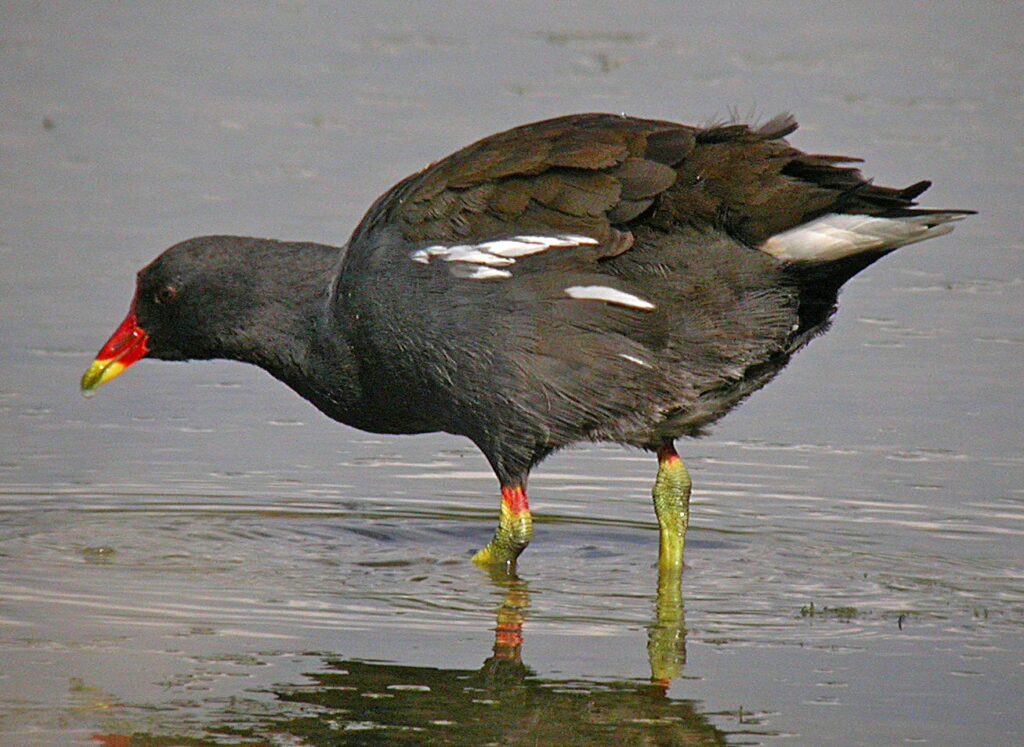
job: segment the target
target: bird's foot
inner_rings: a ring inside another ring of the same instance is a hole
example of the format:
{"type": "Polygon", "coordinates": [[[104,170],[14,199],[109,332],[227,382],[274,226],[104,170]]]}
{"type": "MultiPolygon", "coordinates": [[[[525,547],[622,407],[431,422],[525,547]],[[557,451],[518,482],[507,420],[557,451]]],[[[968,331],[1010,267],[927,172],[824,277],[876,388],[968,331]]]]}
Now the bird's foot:
{"type": "Polygon", "coordinates": [[[510,575],[514,572],[517,558],[529,543],[533,535],[533,523],[525,492],[522,487],[503,487],[500,521],[492,540],[472,557],[475,564],[484,568],[501,570],[510,575]]]}

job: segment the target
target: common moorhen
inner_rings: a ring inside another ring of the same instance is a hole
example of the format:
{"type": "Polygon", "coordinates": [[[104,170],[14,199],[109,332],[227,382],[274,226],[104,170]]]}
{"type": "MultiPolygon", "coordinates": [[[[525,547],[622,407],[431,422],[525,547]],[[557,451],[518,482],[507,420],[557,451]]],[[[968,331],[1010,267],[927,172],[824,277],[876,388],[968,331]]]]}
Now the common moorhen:
{"type": "Polygon", "coordinates": [[[533,535],[526,489],[529,470],[553,451],[577,441],[614,441],[656,452],[659,465],[653,496],[661,531],[661,567],[681,567],[692,481],[673,444],[679,436],[695,436],[777,375],[794,353],[827,327],[842,283],[897,247],[942,235],[972,211],[915,208],[914,199],[931,184],[924,180],[902,189],[874,185],[848,164],[859,159],[803,153],[783,139],[798,127],[792,116],[780,116],[757,128],[737,123],[700,127],[607,114],[581,114],[534,123],[488,137],[405,179],[375,201],[344,247],[229,236],[193,237],[168,249],[139,273],[130,312],[81,381],[87,393],[115,378],[143,357],[173,360],[225,358],[258,364],[333,419],[380,434],[442,431],[469,437],[484,453],[501,483],[501,520],[493,538],[474,558],[481,564],[510,568],[533,535]]]}

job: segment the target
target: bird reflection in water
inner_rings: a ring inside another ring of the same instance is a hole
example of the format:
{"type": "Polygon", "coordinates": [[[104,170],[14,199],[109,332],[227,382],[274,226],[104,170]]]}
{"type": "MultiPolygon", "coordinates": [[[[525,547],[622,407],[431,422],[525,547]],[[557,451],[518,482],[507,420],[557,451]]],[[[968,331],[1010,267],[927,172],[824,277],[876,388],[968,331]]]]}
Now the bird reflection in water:
{"type": "Polygon", "coordinates": [[[555,680],[538,676],[523,660],[524,642],[528,640],[529,585],[525,580],[502,572],[490,575],[503,597],[496,610],[494,648],[479,670],[442,669],[331,659],[327,671],[309,675],[316,683],[309,687],[284,688],[276,693],[283,702],[314,704],[324,709],[319,715],[288,721],[290,732],[314,743],[325,743],[325,728],[337,737],[339,724],[364,730],[352,744],[540,744],[577,745],[638,744],[725,745],[726,737],[692,701],[669,698],[669,685],[684,671],[686,634],[680,568],[662,568],[648,642],[652,682],[632,680],[597,682],[580,679],[555,680]]]}
{"type": "MultiPolygon", "coordinates": [[[[232,704],[202,728],[208,735],[245,740],[296,738],[300,744],[417,745],[421,744],[586,745],[629,744],[724,745],[728,733],[715,725],[694,701],[669,697],[669,685],[682,674],[686,659],[686,632],[680,568],[661,568],[648,640],[651,680],[594,681],[583,679],[556,679],[539,676],[523,661],[524,640],[528,640],[529,585],[524,579],[502,573],[491,574],[502,599],[496,610],[493,651],[478,670],[423,667],[320,655],[320,666],[306,675],[306,684],[274,686],[274,705],[253,701],[250,710],[243,695],[232,699],[232,704]]],[[[97,734],[96,743],[121,746],[160,743],[168,736],[97,734]]],[[[728,735],[767,733],[755,723],[737,723],[728,735]]],[[[207,744],[203,737],[189,733],[189,744],[207,744]]]]}

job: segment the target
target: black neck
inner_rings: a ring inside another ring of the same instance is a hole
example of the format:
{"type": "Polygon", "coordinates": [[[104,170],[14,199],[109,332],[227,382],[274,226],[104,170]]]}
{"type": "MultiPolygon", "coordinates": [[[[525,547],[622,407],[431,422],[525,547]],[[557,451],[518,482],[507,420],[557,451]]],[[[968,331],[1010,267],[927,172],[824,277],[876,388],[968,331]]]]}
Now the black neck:
{"type": "Polygon", "coordinates": [[[345,250],[337,247],[303,242],[285,242],[266,240],[254,260],[260,263],[259,281],[251,297],[260,301],[250,312],[252,335],[241,335],[241,343],[226,351],[226,357],[259,366],[290,387],[331,417],[350,423],[359,411],[360,390],[358,370],[344,330],[339,330],[330,311],[330,293],[345,250]]]}

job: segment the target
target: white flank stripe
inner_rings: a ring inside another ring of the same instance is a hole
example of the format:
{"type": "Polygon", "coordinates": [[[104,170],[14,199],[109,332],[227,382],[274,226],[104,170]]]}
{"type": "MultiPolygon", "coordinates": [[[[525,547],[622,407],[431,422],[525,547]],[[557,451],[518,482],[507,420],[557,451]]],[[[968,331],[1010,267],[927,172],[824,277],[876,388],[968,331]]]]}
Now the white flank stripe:
{"type": "Polygon", "coordinates": [[[542,243],[552,247],[582,245],[595,245],[599,243],[597,239],[581,235],[566,234],[555,236],[543,236],[531,235],[514,237],[516,240],[534,243],[542,243]]]}
{"type": "Polygon", "coordinates": [[[642,359],[625,353],[620,353],[619,357],[644,367],[649,368],[651,367],[649,363],[642,359]]]}
{"type": "Polygon", "coordinates": [[[549,248],[550,245],[542,243],[526,242],[509,239],[507,240],[498,240],[486,242],[480,245],[481,249],[497,256],[514,258],[526,256],[544,251],[549,248]]]}
{"type": "MultiPolygon", "coordinates": [[[[489,267],[500,267],[514,264],[517,258],[539,253],[553,247],[565,247],[600,244],[598,240],[587,236],[566,234],[554,236],[516,236],[506,239],[497,239],[474,245],[467,244],[450,246],[435,245],[419,249],[410,253],[410,258],[414,263],[429,264],[437,258],[445,262],[478,265],[489,267]]],[[[512,274],[506,271],[482,272],[471,272],[454,265],[450,271],[459,278],[486,279],[509,278],[512,274]]]]}
{"type": "Polygon", "coordinates": [[[465,264],[456,264],[451,269],[452,275],[459,278],[478,280],[491,280],[506,279],[512,277],[511,272],[486,266],[476,266],[465,264]]]}
{"type": "Polygon", "coordinates": [[[470,246],[461,246],[457,247],[452,247],[449,253],[441,258],[447,262],[454,262],[467,263],[491,266],[501,266],[514,264],[515,260],[510,258],[497,256],[480,250],[476,247],[470,246]]]}
{"type": "Polygon", "coordinates": [[[571,298],[585,300],[596,300],[617,305],[648,311],[655,309],[655,305],[635,295],[606,286],[572,286],[565,289],[565,293],[571,298]]]}
{"type": "Polygon", "coordinates": [[[940,213],[890,218],[832,213],[769,238],[759,248],[764,252],[780,259],[795,261],[834,261],[863,252],[896,248],[945,234],[954,229],[951,223],[966,217],[966,213],[940,213]]]}
{"type": "Polygon", "coordinates": [[[447,253],[448,247],[436,245],[417,250],[411,253],[410,257],[413,261],[428,265],[433,258],[447,253]]]}

